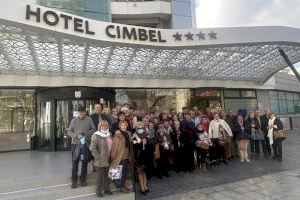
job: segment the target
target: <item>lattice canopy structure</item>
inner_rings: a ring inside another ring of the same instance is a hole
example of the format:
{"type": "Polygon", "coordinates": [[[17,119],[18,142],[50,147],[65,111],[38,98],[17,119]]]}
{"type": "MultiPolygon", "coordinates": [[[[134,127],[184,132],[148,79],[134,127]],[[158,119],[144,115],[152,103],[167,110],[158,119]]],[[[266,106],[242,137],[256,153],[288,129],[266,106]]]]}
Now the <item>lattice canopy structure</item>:
{"type": "MultiPolygon", "coordinates": [[[[231,29],[216,29],[217,34],[215,38],[204,37],[197,39],[196,34],[200,30],[161,30],[166,42],[162,44],[154,44],[147,42],[123,40],[115,40],[103,36],[103,40],[96,35],[91,37],[70,33],[65,30],[41,27],[37,24],[26,21],[26,24],[6,19],[0,17],[0,74],[31,75],[86,77],[98,77],[152,80],[153,79],[216,80],[249,81],[256,81],[262,83],[279,70],[285,68],[286,64],[277,49],[283,49],[293,63],[300,61],[300,41],[299,36],[293,37],[290,42],[287,35],[287,40],[281,40],[285,38],[284,34],[289,33],[290,28],[274,27],[264,29],[255,27],[239,32],[239,28],[231,29]],[[246,31],[258,34],[262,33],[267,34],[258,40],[260,36],[250,37],[249,42],[245,35],[246,31]],[[271,30],[278,30],[282,33],[273,37],[271,30]],[[186,32],[193,33],[193,37],[184,37],[186,32]],[[179,41],[174,34],[179,32],[182,36],[179,41]],[[270,40],[262,40],[268,36],[269,33],[270,40]],[[279,40],[275,41],[277,36],[279,40]]],[[[291,34],[300,33],[300,29],[292,29],[291,34]]],[[[113,23],[100,22],[102,26],[113,23]]],[[[210,31],[202,29],[203,32],[210,31]]]]}

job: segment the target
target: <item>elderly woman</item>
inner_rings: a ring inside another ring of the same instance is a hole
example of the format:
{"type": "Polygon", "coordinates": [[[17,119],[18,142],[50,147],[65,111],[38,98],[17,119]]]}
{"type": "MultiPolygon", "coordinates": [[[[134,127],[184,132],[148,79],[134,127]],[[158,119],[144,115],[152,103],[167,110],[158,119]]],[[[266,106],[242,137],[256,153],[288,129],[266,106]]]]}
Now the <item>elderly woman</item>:
{"type": "Polygon", "coordinates": [[[105,195],[106,194],[111,195],[112,193],[109,189],[109,181],[108,177],[109,165],[109,160],[112,143],[112,140],[111,135],[109,131],[109,125],[107,121],[104,120],[99,123],[98,127],[98,131],[97,131],[93,134],[91,139],[90,150],[94,158],[94,164],[97,174],[97,180],[96,184],[97,190],[96,188],[96,193],[98,197],[102,197],[103,196],[102,191],[104,190],[105,195]]]}
{"type": "Polygon", "coordinates": [[[283,125],[280,119],[276,117],[276,114],[271,112],[269,115],[268,130],[268,135],[270,143],[273,147],[274,153],[273,159],[278,159],[278,161],[282,161],[282,141],[285,139],[283,138],[274,138],[274,132],[277,131],[283,130],[283,125]]]}
{"type": "Polygon", "coordinates": [[[209,137],[212,141],[214,149],[213,154],[214,154],[214,158],[218,161],[218,164],[221,160],[224,164],[227,164],[226,159],[226,155],[225,142],[228,138],[233,136],[230,127],[226,122],[225,120],[221,119],[219,113],[215,113],[214,116],[214,120],[211,121],[209,127],[209,137]]]}
{"type": "Polygon", "coordinates": [[[212,144],[212,143],[207,132],[203,129],[202,125],[200,123],[196,126],[196,130],[198,139],[196,142],[197,158],[199,159],[200,165],[200,169],[201,169],[205,172],[207,172],[206,160],[208,159],[208,154],[210,151],[212,144]]]}
{"type": "Polygon", "coordinates": [[[128,163],[131,161],[132,149],[131,141],[132,141],[129,130],[127,132],[128,124],[125,120],[119,122],[119,128],[116,132],[113,139],[111,153],[111,162],[110,167],[112,168],[116,168],[120,165],[122,166],[122,170],[121,179],[117,181],[116,182],[117,189],[118,187],[122,193],[128,193],[129,189],[125,186],[126,176],[127,167],[128,163]]]}
{"type": "Polygon", "coordinates": [[[158,130],[158,132],[156,138],[156,143],[159,147],[160,156],[159,157],[157,160],[157,164],[158,174],[159,179],[163,178],[162,177],[162,176],[169,177],[168,171],[169,169],[169,160],[170,150],[173,149],[172,141],[171,140],[170,135],[165,132],[164,129],[163,125],[159,125],[158,130]]]}
{"type": "Polygon", "coordinates": [[[180,129],[180,121],[176,120],[178,121],[174,121],[174,126],[171,133],[170,132],[170,137],[172,141],[172,143],[174,147],[174,151],[172,152],[174,156],[175,160],[175,170],[178,174],[183,168],[185,163],[183,161],[183,150],[182,141],[182,137],[180,129]]]}
{"type": "Polygon", "coordinates": [[[233,128],[233,130],[235,134],[236,139],[238,143],[238,147],[240,154],[240,161],[243,162],[250,162],[250,161],[248,157],[248,146],[250,135],[250,125],[248,121],[243,119],[242,115],[238,115],[236,123],[234,123],[233,128]]]}
{"type": "Polygon", "coordinates": [[[141,193],[146,196],[146,192],[148,192],[146,173],[147,162],[148,163],[150,163],[146,160],[150,159],[151,160],[153,159],[147,155],[146,147],[147,143],[147,134],[144,129],[144,124],[141,122],[137,122],[136,125],[136,130],[134,134],[133,135],[133,146],[135,162],[135,168],[137,173],[140,186],[141,193]]]}
{"type": "Polygon", "coordinates": [[[248,123],[250,124],[250,133],[251,137],[250,141],[251,147],[251,157],[256,159],[259,158],[260,150],[259,144],[261,139],[264,139],[263,134],[260,134],[260,127],[259,122],[255,116],[255,113],[250,111],[248,119],[248,123]],[[259,137],[260,136],[262,137],[259,137]]]}

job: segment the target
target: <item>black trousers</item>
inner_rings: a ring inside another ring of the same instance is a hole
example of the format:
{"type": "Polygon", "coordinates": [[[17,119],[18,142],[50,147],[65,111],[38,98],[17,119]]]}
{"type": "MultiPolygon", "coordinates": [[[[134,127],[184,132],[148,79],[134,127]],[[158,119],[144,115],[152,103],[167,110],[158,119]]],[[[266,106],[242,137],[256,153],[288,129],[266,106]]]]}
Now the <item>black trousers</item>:
{"type": "Polygon", "coordinates": [[[195,168],[195,164],[194,151],[195,149],[191,141],[190,143],[184,144],[183,151],[183,155],[184,155],[183,159],[184,163],[184,171],[193,171],[195,168]]]}
{"type": "Polygon", "coordinates": [[[270,143],[269,138],[267,135],[267,134],[264,135],[266,146],[266,148],[268,155],[271,155],[271,147],[270,143]]]}
{"type": "Polygon", "coordinates": [[[273,144],[274,156],[280,159],[282,159],[282,139],[274,139],[273,144]]]}
{"type": "Polygon", "coordinates": [[[260,144],[261,144],[264,155],[267,155],[266,141],[264,140],[252,140],[251,138],[250,142],[251,148],[251,152],[252,154],[256,153],[254,154],[259,155],[260,153],[260,144]]]}
{"type": "Polygon", "coordinates": [[[211,155],[212,153],[211,159],[214,160],[220,161],[221,159],[226,160],[226,150],[224,145],[220,145],[219,141],[220,140],[216,138],[212,140],[213,146],[212,150],[211,151],[211,155]]]}
{"type": "MultiPolygon", "coordinates": [[[[77,161],[73,161],[72,164],[72,181],[77,181],[77,176],[78,170],[79,160],[75,160],[77,161]]],[[[88,162],[82,162],[81,172],[80,179],[81,182],[86,181],[87,171],[88,162]]]]}
{"type": "Polygon", "coordinates": [[[163,176],[168,175],[169,165],[169,151],[167,150],[162,150],[160,147],[160,158],[156,160],[157,164],[157,168],[158,176],[163,176]]]}

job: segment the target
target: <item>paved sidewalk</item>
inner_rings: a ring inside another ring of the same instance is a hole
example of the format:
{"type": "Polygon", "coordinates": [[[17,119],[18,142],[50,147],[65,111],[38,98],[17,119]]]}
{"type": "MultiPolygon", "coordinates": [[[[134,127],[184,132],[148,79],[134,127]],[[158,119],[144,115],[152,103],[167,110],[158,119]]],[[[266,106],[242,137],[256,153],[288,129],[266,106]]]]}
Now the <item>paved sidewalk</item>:
{"type": "MultiPolygon", "coordinates": [[[[71,152],[52,152],[30,151],[20,151],[16,152],[12,152],[0,153],[0,200],[10,200],[14,199],[31,200],[68,200],[66,199],[87,200],[97,199],[95,192],[95,184],[96,174],[91,172],[91,166],[89,163],[88,183],[88,187],[79,187],[75,189],[70,189],[71,178],[71,152]]],[[[113,192],[113,196],[104,196],[104,200],[114,199],[117,200],[131,200],[135,199],[135,195],[133,191],[129,194],[123,194],[116,190],[113,183],[110,185],[113,192]]]]}
{"type": "Polygon", "coordinates": [[[258,160],[254,160],[249,163],[240,163],[239,159],[235,159],[227,165],[224,164],[211,168],[206,174],[197,169],[194,173],[181,173],[177,174],[172,172],[170,174],[170,178],[165,178],[161,180],[155,178],[151,179],[151,191],[148,195],[144,196],[138,193],[136,194],[137,200],[151,199],[172,200],[202,199],[209,200],[220,199],[224,200],[231,199],[255,200],[268,199],[288,199],[299,200],[300,198],[300,142],[300,135],[299,130],[289,131],[289,138],[283,142],[283,161],[281,162],[270,158],[266,159],[262,157],[258,160]]]}

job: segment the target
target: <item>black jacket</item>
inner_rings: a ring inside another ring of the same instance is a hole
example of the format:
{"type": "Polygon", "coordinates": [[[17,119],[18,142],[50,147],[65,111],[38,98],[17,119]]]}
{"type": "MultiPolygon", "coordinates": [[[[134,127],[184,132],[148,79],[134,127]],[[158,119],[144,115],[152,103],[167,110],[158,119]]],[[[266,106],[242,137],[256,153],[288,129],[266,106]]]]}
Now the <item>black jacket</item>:
{"type": "Polygon", "coordinates": [[[233,130],[235,137],[236,140],[248,139],[250,138],[250,134],[251,130],[250,124],[248,120],[244,120],[243,125],[244,127],[244,131],[242,131],[242,129],[238,122],[236,121],[234,124],[233,130]]]}
{"type": "Polygon", "coordinates": [[[283,130],[283,125],[280,119],[276,117],[276,119],[274,121],[273,125],[277,125],[277,128],[273,128],[274,131],[281,130],[283,130]]]}
{"type": "MultiPolygon", "coordinates": [[[[94,113],[91,115],[90,116],[93,122],[96,129],[97,130],[98,130],[99,116],[99,114],[95,113],[94,113]]],[[[101,118],[101,120],[106,120],[109,124],[110,127],[112,122],[111,116],[103,114],[100,114],[101,118]]]]}
{"type": "Polygon", "coordinates": [[[268,117],[267,119],[266,115],[262,115],[264,116],[260,116],[260,127],[264,134],[267,134],[268,132],[268,117]]]}

